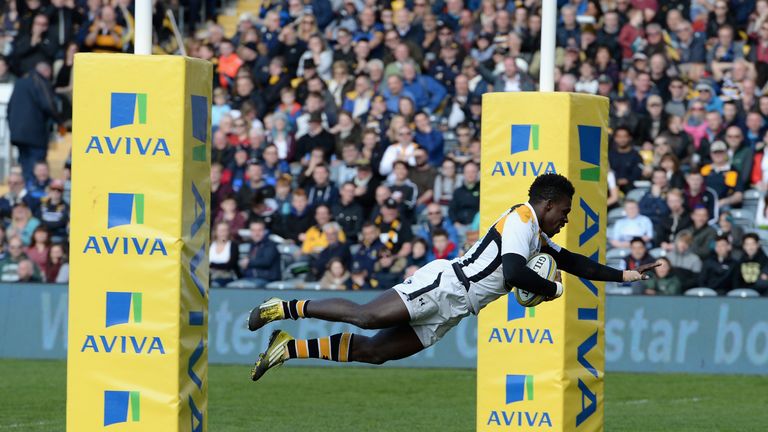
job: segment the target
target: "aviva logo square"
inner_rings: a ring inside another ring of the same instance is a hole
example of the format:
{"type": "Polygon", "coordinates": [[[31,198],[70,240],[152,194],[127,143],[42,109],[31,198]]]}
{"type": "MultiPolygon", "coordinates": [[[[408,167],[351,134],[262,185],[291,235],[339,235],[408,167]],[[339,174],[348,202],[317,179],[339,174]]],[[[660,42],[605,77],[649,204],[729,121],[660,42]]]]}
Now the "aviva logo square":
{"type": "Polygon", "coordinates": [[[580,177],[581,181],[599,182],[600,176],[601,137],[601,128],[597,126],[578,125],[579,147],[579,153],[580,161],[593,166],[580,169],[580,177]]]}
{"type": "Polygon", "coordinates": [[[133,223],[140,225],[144,223],[144,194],[116,193],[109,193],[108,198],[108,228],[111,228],[123,225],[129,225],[133,223]]]}
{"type": "Polygon", "coordinates": [[[539,125],[511,125],[511,154],[521,153],[530,150],[537,151],[539,148],[539,125]]]}
{"type": "Polygon", "coordinates": [[[147,121],[147,93],[111,93],[110,118],[110,129],[138,123],[144,125],[147,121]]]}
{"type": "Polygon", "coordinates": [[[508,404],[525,400],[530,401],[534,399],[534,377],[531,375],[506,375],[506,404],[508,404]]]}
{"type": "Polygon", "coordinates": [[[132,317],[134,323],[138,324],[142,322],[142,293],[136,292],[106,292],[106,327],[129,323],[132,317]]]}
{"type": "Polygon", "coordinates": [[[140,391],[120,391],[104,390],[104,426],[120,423],[131,422],[140,422],[140,391]]]}
{"type": "Polygon", "coordinates": [[[527,308],[519,304],[515,298],[514,293],[509,293],[507,296],[507,321],[511,321],[528,317],[529,318],[535,318],[535,307],[527,308]]]}

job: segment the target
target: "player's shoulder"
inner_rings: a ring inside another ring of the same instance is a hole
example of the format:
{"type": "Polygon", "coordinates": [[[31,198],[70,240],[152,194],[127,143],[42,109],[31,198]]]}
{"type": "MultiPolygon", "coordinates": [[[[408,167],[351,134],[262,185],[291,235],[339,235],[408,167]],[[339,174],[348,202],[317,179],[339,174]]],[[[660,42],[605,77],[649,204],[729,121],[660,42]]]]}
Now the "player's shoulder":
{"type": "Polygon", "coordinates": [[[535,216],[529,206],[523,203],[514,205],[509,209],[503,213],[495,225],[496,229],[502,235],[505,229],[512,229],[532,226],[535,216]]]}

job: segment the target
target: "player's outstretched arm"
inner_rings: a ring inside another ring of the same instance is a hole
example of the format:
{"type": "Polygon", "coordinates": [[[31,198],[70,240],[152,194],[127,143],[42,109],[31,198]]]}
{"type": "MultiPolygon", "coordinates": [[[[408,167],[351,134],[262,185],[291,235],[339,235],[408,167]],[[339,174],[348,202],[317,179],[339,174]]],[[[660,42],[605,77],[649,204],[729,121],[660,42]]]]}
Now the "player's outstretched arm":
{"type": "Polygon", "coordinates": [[[550,281],[540,276],[526,265],[527,262],[524,256],[514,253],[502,254],[502,261],[505,284],[505,288],[509,291],[515,287],[525,287],[525,290],[551,298],[556,298],[562,295],[563,291],[563,285],[559,282],[550,281]]]}
{"type": "Polygon", "coordinates": [[[647,272],[661,264],[656,262],[643,265],[634,270],[626,270],[624,271],[600,264],[583,255],[569,251],[561,247],[559,251],[551,247],[547,247],[542,248],[542,252],[549,253],[556,261],[559,269],[563,270],[578,277],[596,281],[631,282],[648,279],[650,277],[647,272]]]}

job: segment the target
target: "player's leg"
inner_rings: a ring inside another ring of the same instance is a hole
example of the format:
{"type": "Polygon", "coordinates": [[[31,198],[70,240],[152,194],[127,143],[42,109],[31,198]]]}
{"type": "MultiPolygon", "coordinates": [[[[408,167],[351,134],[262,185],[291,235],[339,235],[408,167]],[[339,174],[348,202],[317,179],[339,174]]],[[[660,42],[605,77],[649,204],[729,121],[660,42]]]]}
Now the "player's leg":
{"type": "Polygon", "coordinates": [[[409,323],[411,317],[407,308],[400,296],[395,290],[389,289],[369,303],[361,305],[345,299],[338,298],[319,300],[294,300],[286,301],[276,298],[271,298],[252,310],[249,316],[248,327],[252,332],[272,321],[284,319],[316,318],[328,321],[349,323],[364,329],[379,329],[393,327],[409,323]]]}
{"type": "Polygon", "coordinates": [[[343,333],[321,338],[303,340],[293,338],[286,332],[277,329],[271,336],[267,350],[259,358],[252,369],[251,377],[255,382],[271,368],[277,366],[290,359],[304,359],[311,358],[342,362],[349,362],[354,361],[372,364],[381,364],[387,361],[405,358],[424,350],[424,346],[413,329],[407,325],[402,325],[397,327],[381,330],[375,336],[369,337],[357,334],[343,333]]]}

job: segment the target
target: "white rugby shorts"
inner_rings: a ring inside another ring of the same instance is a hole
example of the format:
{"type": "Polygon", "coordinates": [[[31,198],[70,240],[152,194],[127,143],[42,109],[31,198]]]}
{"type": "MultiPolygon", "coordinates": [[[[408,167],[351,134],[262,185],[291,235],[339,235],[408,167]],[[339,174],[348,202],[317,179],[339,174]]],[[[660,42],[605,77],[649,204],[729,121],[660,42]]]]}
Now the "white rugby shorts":
{"type": "Polygon", "coordinates": [[[413,276],[392,288],[400,295],[408,310],[411,318],[410,323],[425,348],[431,346],[440,339],[470,313],[466,290],[455,274],[450,262],[446,260],[436,260],[419,269],[413,276]]]}

